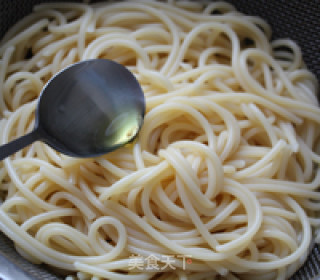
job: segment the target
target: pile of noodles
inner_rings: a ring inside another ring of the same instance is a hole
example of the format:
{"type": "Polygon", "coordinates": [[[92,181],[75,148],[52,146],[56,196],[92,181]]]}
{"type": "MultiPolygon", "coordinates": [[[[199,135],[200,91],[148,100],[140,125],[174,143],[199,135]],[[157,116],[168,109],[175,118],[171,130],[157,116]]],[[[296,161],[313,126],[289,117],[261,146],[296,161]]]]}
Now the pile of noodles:
{"type": "Polygon", "coordinates": [[[106,58],[119,62],[132,71],[141,85],[146,97],[146,114],[143,128],[135,142],[105,156],[87,159],[70,158],[55,151],[45,144],[38,141],[0,163],[0,188],[3,200],[0,207],[0,229],[13,240],[19,253],[32,262],[48,264],[80,279],[181,279],[262,279],[286,279],[303,263],[316,236],[313,231],[320,223],[316,213],[320,208],[319,130],[320,114],[317,98],[317,80],[304,66],[300,49],[293,41],[286,39],[271,41],[270,26],[260,18],[241,14],[227,3],[215,2],[204,5],[200,2],[174,1],[163,2],[139,0],[126,2],[87,4],[65,3],[39,5],[34,8],[34,12],[15,25],[2,40],[0,51],[0,140],[5,143],[32,130],[34,126],[34,112],[40,90],[56,72],[77,61],[95,58],[106,58]]]}

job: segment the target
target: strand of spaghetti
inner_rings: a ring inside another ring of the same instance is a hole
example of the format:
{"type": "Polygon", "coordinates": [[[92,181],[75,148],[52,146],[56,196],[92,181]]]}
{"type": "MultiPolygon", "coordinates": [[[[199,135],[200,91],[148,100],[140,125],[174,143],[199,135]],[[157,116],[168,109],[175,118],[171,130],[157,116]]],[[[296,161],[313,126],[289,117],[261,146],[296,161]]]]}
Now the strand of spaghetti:
{"type": "Polygon", "coordinates": [[[6,50],[8,47],[20,44],[25,41],[28,37],[30,37],[35,34],[48,25],[49,22],[48,19],[44,19],[42,20],[41,20],[32,25],[22,32],[18,34],[3,44],[0,49],[0,55],[3,55],[6,50]]]}
{"type": "Polygon", "coordinates": [[[142,219],[138,216],[119,204],[116,204],[109,200],[108,202],[108,206],[130,218],[132,220],[136,222],[134,223],[142,229],[142,230],[146,232],[151,236],[158,242],[164,246],[180,254],[189,255],[196,259],[208,261],[217,261],[226,259],[228,256],[233,254],[233,252],[215,253],[205,248],[186,248],[179,245],[165,237],[164,235],[157,231],[142,219]]]}
{"type": "MultiPolygon", "coordinates": [[[[3,56],[3,58],[1,62],[0,77],[0,86],[2,89],[5,82],[5,78],[9,62],[13,53],[15,49],[15,47],[13,46],[11,46],[7,48],[3,56]]],[[[3,112],[8,109],[4,99],[5,99],[3,93],[0,98],[0,104],[1,115],[2,117],[3,112]]]]}
{"type": "Polygon", "coordinates": [[[168,164],[164,161],[157,166],[144,169],[138,171],[128,176],[121,179],[116,183],[109,188],[104,190],[100,195],[100,200],[105,200],[109,198],[114,192],[118,193],[127,191],[129,187],[130,189],[135,185],[131,185],[134,181],[136,185],[143,184],[143,181],[141,182],[135,180],[144,178],[142,176],[146,175],[145,179],[147,180],[151,180],[158,176],[160,177],[162,174],[168,171],[168,164]],[[152,173],[152,176],[149,175],[152,173]]]}
{"type": "Polygon", "coordinates": [[[184,189],[184,185],[182,179],[177,174],[176,180],[177,188],[180,198],[187,213],[190,218],[201,235],[208,244],[212,249],[216,250],[216,248],[219,244],[215,238],[215,237],[211,235],[207,229],[205,227],[197,213],[193,207],[189,199],[187,194],[184,189]]]}
{"type": "Polygon", "coordinates": [[[183,157],[179,151],[173,149],[169,149],[166,151],[163,150],[159,152],[160,156],[165,158],[175,170],[177,174],[179,174],[181,178],[187,187],[194,196],[199,203],[203,203],[206,208],[213,208],[214,204],[204,195],[202,193],[199,188],[199,181],[195,173],[190,166],[190,165],[185,162],[183,157]]]}
{"type": "Polygon", "coordinates": [[[34,226],[38,224],[40,224],[48,220],[59,217],[66,216],[73,216],[80,215],[79,211],[78,211],[74,209],[68,209],[64,208],[66,209],[59,209],[44,213],[34,216],[26,221],[21,225],[21,229],[22,229],[25,231],[27,231],[34,226]]]}
{"type": "Polygon", "coordinates": [[[297,260],[303,253],[303,252],[308,245],[310,241],[311,237],[310,225],[308,224],[306,215],[299,205],[295,201],[289,197],[285,198],[285,199],[289,206],[295,211],[299,218],[303,227],[303,234],[304,238],[303,238],[301,243],[297,250],[290,255],[281,259],[278,259],[274,261],[266,262],[252,262],[241,259],[236,256],[231,257],[229,260],[232,262],[239,264],[239,263],[243,266],[248,268],[253,267],[256,269],[263,270],[270,268],[278,268],[284,266],[284,263],[291,263],[293,259],[297,260]]]}
{"type": "Polygon", "coordinates": [[[269,64],[273,67],[281,79],[288,88],[288,92],[291,94],[295,94],[296,91],[293,89],[291,84],[288,80],[280,66],[276,64],[274,60],[270,57],[258,50],[249,50],[249,49],[242,52],[240,56],[240,64],[243,71],[243,80],[247,81],[246,85],[250,86],[250,90],[262,95],[268,99],[274,100],[275,102],[288,107],[292,107],[300,112],[301,115],[306,114],[309,112],[315,115],[318,111],[318,107],[312,104],[313,105],[303,102],[298,102],[301,101],[297,96],[291,99],[271,94],[261,87],[258,82],[252,79],[247,69],[246,62],[249,57],[254,57],[256,56],[264,59],[269,64]]]}
{"type": "MultiPolygon", "coordinates": [[[[108,279],[121,280],[123,279],[123,275],[122,273],[118,273],[112,272],[106,269],[102,269],[98,267],[92,265],[88,265],[84,263],[79,262],[75,262],[75,268],[80,271],[84,271],[93,274],[91,275],[96,275],[100,277],[106,278],[108,279]]],[[[139,273],[141,274],[133,275],[129,275],[131,274],[124,276],[129,280],[147,280],[151,278],[154,273],[139,273]]]]}

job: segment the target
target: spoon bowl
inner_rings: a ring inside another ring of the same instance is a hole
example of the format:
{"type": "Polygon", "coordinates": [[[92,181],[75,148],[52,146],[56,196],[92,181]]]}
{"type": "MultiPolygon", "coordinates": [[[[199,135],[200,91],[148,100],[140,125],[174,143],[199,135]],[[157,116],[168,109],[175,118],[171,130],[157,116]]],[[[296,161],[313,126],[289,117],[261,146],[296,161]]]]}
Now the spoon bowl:
{"type": "Polygon", "coordinates": [[[35,129],[30,133],[0,147],[0,160],[10,155],[37,140],[41,140],[63,154],[76,157],[95,157],[112,151],[132,141],[137,135],[142,125],[145,111],[145,100],[143,92],[138,82],[130,71],[122,65],[110,60],[102,59],[93,59],[76,63],[62,70],[50,79],[41,92],[36,112],[35,129]]]}

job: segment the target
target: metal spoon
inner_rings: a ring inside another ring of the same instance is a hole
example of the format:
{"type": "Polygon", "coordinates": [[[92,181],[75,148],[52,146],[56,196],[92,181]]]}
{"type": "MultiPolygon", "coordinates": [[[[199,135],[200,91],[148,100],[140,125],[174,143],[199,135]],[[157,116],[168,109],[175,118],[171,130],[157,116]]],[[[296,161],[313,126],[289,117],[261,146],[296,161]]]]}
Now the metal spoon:
{"type": "Polygon", "coordinates": [[[134,139],[142,126],[145,110],[145,101],[143,91],[132,73],[123,66],[113,61],[102,59],[93,59],[71,65],[55,75],[42,90],[36,110],[36,119],[34,131],[0,147],[0,161],[37,140],[41,140],[63,154],[76,157],[95,157],[112,151],[126,144],[134,139]]]}

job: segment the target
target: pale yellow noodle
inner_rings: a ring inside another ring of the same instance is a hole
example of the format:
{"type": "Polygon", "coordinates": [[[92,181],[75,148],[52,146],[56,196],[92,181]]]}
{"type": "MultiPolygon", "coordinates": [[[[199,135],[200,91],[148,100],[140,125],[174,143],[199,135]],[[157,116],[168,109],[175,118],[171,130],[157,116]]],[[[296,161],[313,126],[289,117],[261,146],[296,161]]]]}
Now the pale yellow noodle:
{"type": "Polygon", "coordinates": [[[17,251],[28,260],[38,264],[42,262],[67,271],[67,279],[134,279],[174,280],[237,279],[285,280],[291,276],[306,259],[312,239],[319,243],[319,192],[320,178],[319,133],[320,113],[317,100],[318,83],[313,74],[305,68],[300,48],[290,39],[271,40],[271,29],[263,19],[238,13],[232,5],[223,2],[161,1],[136,0],[123,2],[87,4],[65,3],[36,5],[33,13],[14,25],[3,38],[0,49],[0,138],[2,144],[31,131],[34,125],[36,103],[42,88],[53,75],[70,64],[90,58],[114,59],[131,70],[141,85],[146,97],[146,113],[143,127],[136,141],[114,152],[98,158],[81,159],[66,157],[39,141],[0,162],[0,229],[14,241],[17,251]],[[142,266],[132,266],[137,258],[142,258],[142,266]],[[150,267],[150,258],[156,260],[156,266],[150,267]],[[246,46],[246,38],[252,39],[253,44],[246,46]],[[165,261],[169,256],[173,268],[165,261]]]}

